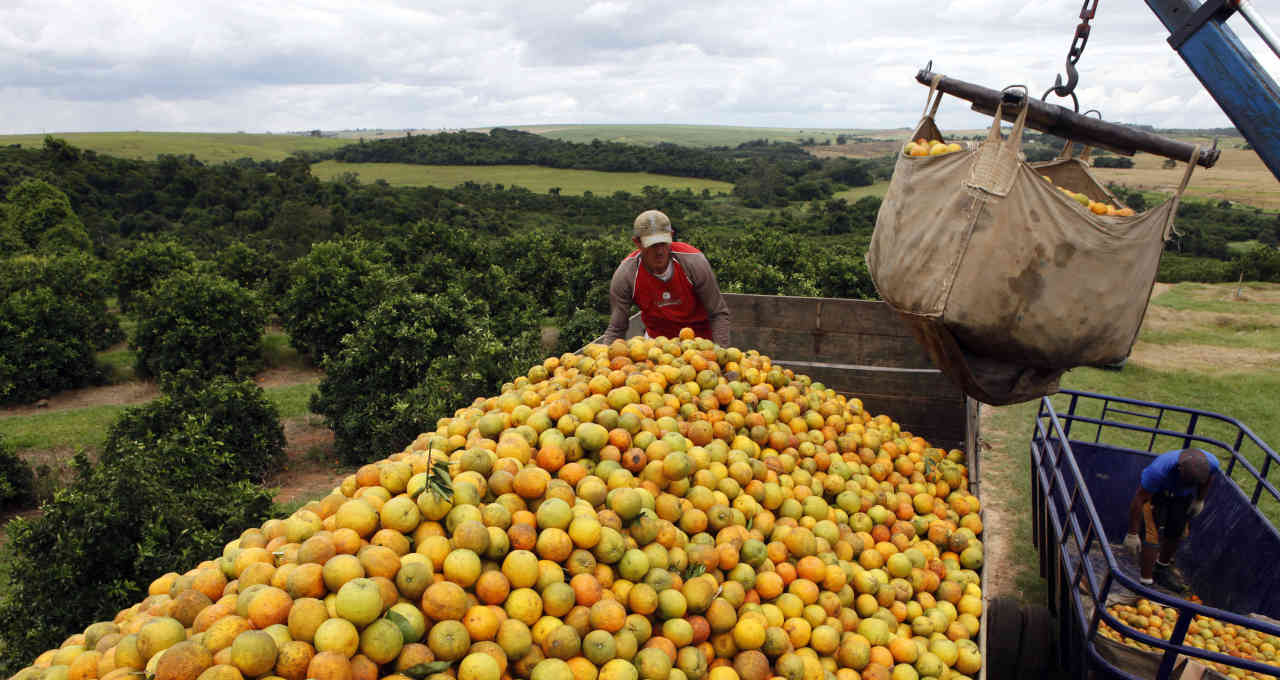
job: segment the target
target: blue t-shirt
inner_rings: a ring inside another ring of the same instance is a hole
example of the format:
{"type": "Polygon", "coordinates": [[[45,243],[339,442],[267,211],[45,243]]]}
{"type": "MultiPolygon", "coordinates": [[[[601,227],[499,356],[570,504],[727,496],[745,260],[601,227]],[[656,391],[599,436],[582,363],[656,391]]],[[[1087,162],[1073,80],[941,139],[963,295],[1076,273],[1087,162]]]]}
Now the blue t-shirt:
{"type": "MultiPolygon", "coordinates": [[[[1183,450],[1175,450],[1160,455],[1144,469],[1141,475],[1141,487],[1152,494],[1165,492],[1175,496],[1185,497],[1194,494],[1197,490],[1196,486],[1183,484],[1176,467],[1180,456],[1183,450]]],[[[1206,454],[1211,470],[1219,470],[1219,463],[1215,456],[1206,454]]]]}

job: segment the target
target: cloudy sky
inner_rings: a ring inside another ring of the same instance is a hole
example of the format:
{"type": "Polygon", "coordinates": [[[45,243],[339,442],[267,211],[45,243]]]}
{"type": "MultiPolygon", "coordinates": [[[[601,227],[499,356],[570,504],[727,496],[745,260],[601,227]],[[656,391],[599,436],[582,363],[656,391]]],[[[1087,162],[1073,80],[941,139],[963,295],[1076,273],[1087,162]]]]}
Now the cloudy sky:
{"type": "MultiPolygon", "coordinates": [[[[1061,71],[1081,7],[1080,0],[577,0],[346,0],[197,2],[0,0],[0,133],[132,130],[261,132],[311,129],[480,127],[495,125],[578,123],[669,123],[791,127],[890,128],[915,124],[926,92],[912,77],[931,59],[937,72],[993,88],[1020,82],[1039,96],[1061,71]]],[[[1081,109],[1099,108],[1108,120],[1168,127],[1217,127],[1230,123],[1165,40],[1167,32],[1142,0],[1101,1],[1080,69],[1081,109]]],[[[976,127],[984,120],[952,98],[939,114],[945,128],[976,127]]],[[[1280,65],[1239,16],[1229,21],[1276,79],[1280,65]]],[[[1274,27],[1280,27],[1280,9],[1269,0],[1254,3],[1274,27]]]]}

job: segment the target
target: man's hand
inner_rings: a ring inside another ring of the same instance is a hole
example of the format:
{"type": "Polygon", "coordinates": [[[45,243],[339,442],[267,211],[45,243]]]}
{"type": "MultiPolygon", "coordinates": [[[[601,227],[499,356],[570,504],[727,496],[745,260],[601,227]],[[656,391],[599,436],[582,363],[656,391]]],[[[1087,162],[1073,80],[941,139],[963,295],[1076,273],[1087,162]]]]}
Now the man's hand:
{"type": "Polygon", "coordinates": [[[1187,512],[1188,514],[1188,518],[1193,518],[1202,512],[1204,508],[1204,501],[1201,499],[1195,499],[1190,505],[1187,512]]]}
{"type": "Polygon", "coordinates": [[[1126,548],[1135,552],[1136,553],[1140,551],[1141,543],[1139,536],[1135,533],[1129,533],[1124,537],[1123,544],[1126,548]]]}

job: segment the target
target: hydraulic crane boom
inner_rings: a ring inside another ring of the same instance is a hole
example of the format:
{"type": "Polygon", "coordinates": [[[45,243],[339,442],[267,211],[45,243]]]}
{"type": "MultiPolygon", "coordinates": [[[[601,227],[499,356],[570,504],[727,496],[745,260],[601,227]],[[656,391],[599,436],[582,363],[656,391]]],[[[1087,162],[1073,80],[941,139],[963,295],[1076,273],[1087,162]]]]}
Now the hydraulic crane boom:
{"type": "Polygon", "coordinates": [[[1233,12],[1240,11],[1273,51],[1280,51],[1275,36],[1246,0],[1208,0],[1197,6],[1193,0],[1145,0],[1171,33],[1169,42],[1275,176],[1280,180],[1280,89],[1225,21],[1233,12]]]}

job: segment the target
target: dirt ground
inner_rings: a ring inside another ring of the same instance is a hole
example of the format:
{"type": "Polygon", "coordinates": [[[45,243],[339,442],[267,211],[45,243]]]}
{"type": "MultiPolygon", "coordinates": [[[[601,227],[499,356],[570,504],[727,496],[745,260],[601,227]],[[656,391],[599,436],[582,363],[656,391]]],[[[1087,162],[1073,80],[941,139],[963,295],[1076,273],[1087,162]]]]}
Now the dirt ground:
{"type": "Polygon", "coordinates": [[[265,482],[268,487],[278,488],[275,501],[284,504],[321,497],[338,485],[349,472],[339,467],[333,457],[334,434],[317,415],[309,415],[299,418],[290,419],[283,422],[287,442],[285,450],[286,462],[278,472],[265,482]]]}

